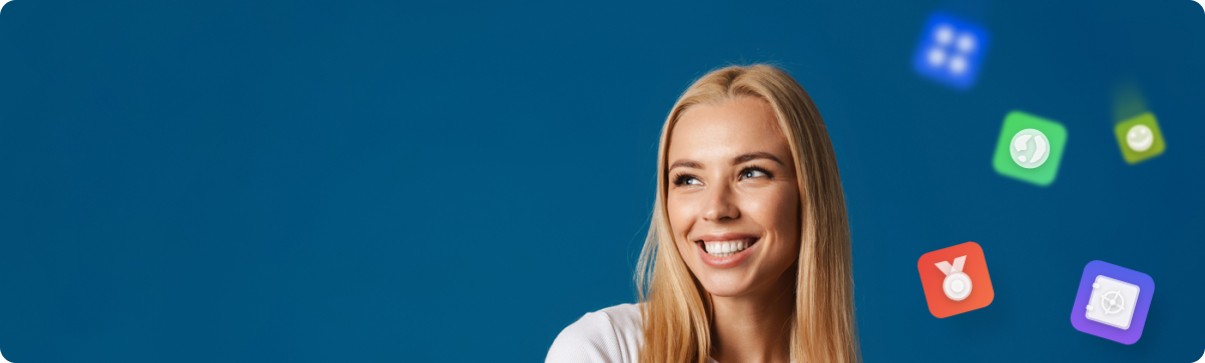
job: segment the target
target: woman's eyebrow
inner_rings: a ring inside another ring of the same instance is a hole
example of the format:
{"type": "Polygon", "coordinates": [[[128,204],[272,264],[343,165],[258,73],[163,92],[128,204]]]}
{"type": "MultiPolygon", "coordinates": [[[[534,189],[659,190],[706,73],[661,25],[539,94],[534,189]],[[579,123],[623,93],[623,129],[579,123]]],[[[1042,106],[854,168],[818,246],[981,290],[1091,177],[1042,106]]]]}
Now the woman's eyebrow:
{"type": "Polygon", "coordinates": [[[737,157],[733,159],[732,165],[736,165],[747,162],[752,160],[761,159],[768,159],[778,163],[778,164],[783,165],[783,162],[778,158],[772,154],[765,152],[754,152],[752,153],[748,153],[737,157]]]}
{"type": "Polygon", "coordinates": [[[678,160],[673,162],[667,170],[671,170],[677,167],[686,167],[690,168],[703,169],[701,164],[692,160],[678,160]]]}

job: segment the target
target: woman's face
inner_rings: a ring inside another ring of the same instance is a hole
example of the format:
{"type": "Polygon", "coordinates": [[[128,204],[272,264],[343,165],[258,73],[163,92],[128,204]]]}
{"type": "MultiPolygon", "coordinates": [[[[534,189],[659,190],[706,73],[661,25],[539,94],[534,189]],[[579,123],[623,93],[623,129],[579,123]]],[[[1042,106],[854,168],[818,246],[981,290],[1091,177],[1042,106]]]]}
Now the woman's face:
{"type": "Polygon", "coordinates": [[[737,296],[774,288],[775,284],[799,256],[801,211],[793,158],[785,136],[778,126],[773,110],[766,101],[753,97],[740,97],[713,104],[694,105],[686,110],[673,128],[668,151],[668,176],[667,211],[676,246],[690,269],[708,292],[716,296],[737,296]]]}

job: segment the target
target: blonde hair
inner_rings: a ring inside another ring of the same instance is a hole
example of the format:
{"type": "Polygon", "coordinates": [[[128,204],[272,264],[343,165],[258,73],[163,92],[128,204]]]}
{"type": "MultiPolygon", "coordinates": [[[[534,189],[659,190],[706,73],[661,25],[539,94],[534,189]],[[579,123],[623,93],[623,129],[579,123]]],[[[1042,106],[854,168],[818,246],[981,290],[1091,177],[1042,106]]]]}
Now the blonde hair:
{"type": "Polygon", "coordinates": [[[667,153],[673,127],[685,110],[694,105],[714,103],[742,96],[757,97],[766,101],[773,110],[789,144],[796,167],[801,201],[801,247],[797,262],[795,299],[790,326],[790,357],[793,362],[860,362],[860,355],[855,327],[850,242],[846,210],[835,155],[821,116],[807,93],[790,75],[773,66],[759,64],[750,66],[732,66],[712,71],[693,83],[676,102],[663,126],[658,155],[658,183],[651,225],[638,264],[636,274],[644,326],[644,340],[639,359],[641,363],[706,363],[711,347],[711,308],[710,297],[686,265],[674,244],[666,209],[667,153]]]}

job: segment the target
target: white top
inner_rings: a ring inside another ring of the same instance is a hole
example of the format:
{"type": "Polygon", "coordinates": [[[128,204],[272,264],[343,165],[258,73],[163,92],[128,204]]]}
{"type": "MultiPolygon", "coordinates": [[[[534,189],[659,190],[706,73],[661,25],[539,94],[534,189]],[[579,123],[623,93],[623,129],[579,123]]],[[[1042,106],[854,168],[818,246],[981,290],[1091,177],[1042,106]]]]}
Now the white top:
{"type": "Polygon", "coordinates": [[[638,363],[639,350],[643,336],[641,313],[637,304],[622,304],[586,314],[578,320],[564,329],[553,342],[545,361],[547,363],[638,363]]]}
{"type": "MultiPolygon", "coordinates": [[[[643,339],[642,319],[639,306],[634,304],[622,304],[586,314],[576,322],[568,326],[557,336],[548,352],[545,363],[638,363],[639,352],[643,339]]],[[[714,363],[714,359],[708,361],[714,363]]]]}

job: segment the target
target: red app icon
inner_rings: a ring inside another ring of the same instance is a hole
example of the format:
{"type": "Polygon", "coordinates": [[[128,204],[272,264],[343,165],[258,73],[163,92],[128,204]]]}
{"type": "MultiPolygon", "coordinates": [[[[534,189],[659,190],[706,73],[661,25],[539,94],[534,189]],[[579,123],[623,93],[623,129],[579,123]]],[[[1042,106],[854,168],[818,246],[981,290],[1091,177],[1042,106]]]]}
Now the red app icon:
{"type": "Polygon", "coordinates": [[[936,317],[943,318],[988,306],[995,297],[982,247],[974,242],[960,244],[923,254],[918,261],[918,269],[930,312],[936,317]]]}

